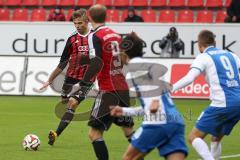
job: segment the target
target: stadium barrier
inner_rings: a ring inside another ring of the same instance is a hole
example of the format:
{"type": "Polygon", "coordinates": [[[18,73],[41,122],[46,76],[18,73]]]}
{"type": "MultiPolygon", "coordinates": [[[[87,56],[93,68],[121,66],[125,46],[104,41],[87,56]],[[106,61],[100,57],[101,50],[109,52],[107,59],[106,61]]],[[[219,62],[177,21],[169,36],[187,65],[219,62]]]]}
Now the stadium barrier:
{"type": "MultiPolygon", "coordinates": [[[[43,82],[45,82],[50,74],[59,62],[59,57],[65,45],[66,40],[70,34],[74,29],[73,23],[61,23],[37,22],[33,23],[25,22],[1,22],[0,25],[1,42],[0,49],[0,95],[28,95],[51,96],[60,95],[58,93],[49,88],[43,91],[38,90],[43,82]]],[[[136,31],[145,42],[144,57],[151,58],[154,62],[163,64],[168,68],[168,72],[166,74],[167,80],[173,83],[177,81],[187,73],[188,69],[194,58],[198,53],[198,48],[196,42],[198,33],[203,29],[213,30],[216,35],[217,45],[220,48],[227,49],[236,52],[240,50],[239,40],[239,36],[238,36],[240,25],[218,24],[173,24],[178,30],[180,38],[184,41],[185,45],[184,53],[181,55],[181,59],[160,59],[159,57],[160,49],[158,44],[159,40],[167,34],[172,24],[156,24],[124,23],[118,24],[113,23],[108,25],[123,35],[132,31],[136,31]]],[[[188,86],[183,89],[172,94],[176,98],[207,98],[209,95],[209,89],[203,77],[199,77],[194,83],[188,86]]]]}
{"type": "MultiPolygon", "coordinates": [[[[57,65],[59,61],[59,57],[43,57],[25,56],[21,57],[11,56],[0,56],[0,95],[27,95],[50,96],[55,96],[59,95],[59,93],[51,89],[51,87],[45,90],[41,91],[39,89],[42,85],[48,78],[51,73],[57,65]]],[[[154,63],[162,64],[168,68],[166,75],[166,81],[173,83],[180,79],[186,74],[193,59],[167,59],[151,58],[154,63]]],[[[209,95],[209,89],[202,75],[194,83],[172,94],[176,98],[207,98],[209,95]]]]}
{"type": "MultiPolygon", "coordinates": [[[[132,31],[135,31],[145,42],[144,53],[145,51],[145,57],[158,57],[161,52],[159,45],[159,41],[169,32],[169,28],[174,25],[177,29],[179,33],[179,37],[184,41],[185,46],[184,50],[181,54],[181,57],[194,57],[198,54],[197,37],[198,34],[201,30],[206,29],[212,30],[216,35],[217,46],[224,49],[228,49],[234,52],[240,51],[239,31],[240,25],[238,24],[173,24],[139,23],[112,23],[108,25],[119,33],[123,35],[132,31]]],[[[56,56],[60,55],[65,45],[66,40],[75,29],[72,23],[50,22],[37,22],[33,23],[27,22],[0,22],[0,39],[1,43],[0,48],[0,54],[9,55],[29,55],[52,56],[56,56]]]]}

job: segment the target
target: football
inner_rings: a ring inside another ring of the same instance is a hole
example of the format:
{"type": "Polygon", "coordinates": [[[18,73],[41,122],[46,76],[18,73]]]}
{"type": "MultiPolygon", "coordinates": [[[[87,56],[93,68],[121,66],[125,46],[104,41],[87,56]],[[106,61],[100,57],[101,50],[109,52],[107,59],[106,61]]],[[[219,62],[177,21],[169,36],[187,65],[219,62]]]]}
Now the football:
{"type": "Polygon", "coordinates": [[[40,143],[40,139],[38,138],[39,137],[33,134],[28,134],[28,135],[24,137],[22,144],[23,147],[26,151],[29,150],[37,151],[39,149],[40,143]]]}

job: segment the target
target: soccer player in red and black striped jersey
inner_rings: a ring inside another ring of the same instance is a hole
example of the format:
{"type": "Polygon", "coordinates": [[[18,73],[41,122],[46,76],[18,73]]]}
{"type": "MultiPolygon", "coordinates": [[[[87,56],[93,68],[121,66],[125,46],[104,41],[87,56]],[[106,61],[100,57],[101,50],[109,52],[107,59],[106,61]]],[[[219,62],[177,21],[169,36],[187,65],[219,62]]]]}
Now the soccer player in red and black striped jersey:
{"type": "MultiPolygon", "coordinates": [[[[97,77],[99,88],[99,93],[95,101],[88,124],[91,128],[89,132],[89,136],[93,146],[96,156],[98,160],[109,160],[108,150],[106,145],[103,139],[103,133],[109,129],[112,123],[122,127],[125,136],[129,139],[133,133],[133,121],[131,117],[112,117],[110,114],[110,106],[117,104],[120,106],[129,106],[130,101],[128,85],[122,72],[123,64],[122,66],[119,48],[121,41],[121,36],[111,29],[105,25],[106,13],[106,7],[98,4],[93,6],[89,10],[89,14],[88,16],[94,30],[90,33],[89,38],[89,52],[91,61],[95,61],[94,64],[95,68],[100,68],[97,77]]],[[[91,68],[93,63],[91,62],[88,67],[91,68]]],[[[94,73],[94,69],[92,69],[93,74],[94,73]]]]}
{"type": "Polygon", "coordinates": [[[63,102],[68,102],[67,106],[69,107],[63,116],[56,131],[50,131],[49,136],[49,144],[52,146],[56,139],[63,131],[66,128],[73,118],[74,113],[78,105],[85,97],[85,96],[80,100],[71,99],[70,100],[68,96],[72,89],[73,85],[81,82],[83,78],[85,72],[89,65],[81,65],[80,63],[81,59],[88,57],[89,53],[88,46],[88,38],[90,31],[90,27],[89,29],[88,24],[87,11],[84,9],[79,9],[73,13],[73,21],[75,28],[76,26],[76,31],[69,37],[67,41],[61,57],[60,62],[56,69],[52,73],[46,83],[44,83],[41,89],[43,89],[50,85],[53,81],[64,69],[68,65],[67,71],[62,89],[61,97],[63,102]]]}

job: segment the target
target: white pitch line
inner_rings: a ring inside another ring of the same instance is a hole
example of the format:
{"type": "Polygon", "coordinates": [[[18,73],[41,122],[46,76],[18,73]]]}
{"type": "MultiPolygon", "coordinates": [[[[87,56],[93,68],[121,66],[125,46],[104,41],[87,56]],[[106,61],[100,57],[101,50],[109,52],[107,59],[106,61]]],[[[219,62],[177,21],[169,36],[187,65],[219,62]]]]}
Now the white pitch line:
{"type": "MultiPolygon", "coordinates": [[[[232,158],[240,157],[240,154],[238,154],[234,155],[222,156],[221,159],[225,159],[232,158]]],[[[200,160],[202,159],[197,159],[200,160]]]]}
{"type": "Polygon", "coordinates": [[[224,159],[231,158],[240,157],[240,154],[237,154],[235,155],[223,156],[220,158],[224,159]]]}

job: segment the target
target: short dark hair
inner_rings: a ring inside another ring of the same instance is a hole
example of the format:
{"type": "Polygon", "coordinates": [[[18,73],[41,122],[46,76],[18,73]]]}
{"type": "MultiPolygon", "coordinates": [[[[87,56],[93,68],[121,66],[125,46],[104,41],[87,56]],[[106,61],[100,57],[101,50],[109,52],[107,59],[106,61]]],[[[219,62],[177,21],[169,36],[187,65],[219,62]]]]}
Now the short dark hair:
{"type": "Polygon", "coordinates": [[[95,23],[104,23],[106,19],[106,10],[107,10],[105,6],[104,5],[96,4],[97,5],[92,5],[94,6],[90,7],[89,12],[89,14],[92,19],[95,23]]]}
{"type": "Polygon", "coordinates": [[[88,20],[87,15],[87,10],[85,9],[81,9],[83,8],[79,9],[73,12],[73,17],[72,15],[73,20],[77,18],[83,18],[84,20],[88,20]]]}
{"type": "Polygon", "coordinates": [[[206,47],[211,46],[211,45],[215,46],[216,42],[215,41],[215,37],[216,37],[214,33],[211,31],[207,30],[203,30],[199,33],[198,38],[198,43],[203,46],[206,47]]]}
{"type": "Polygon", "coordinates": [[[132,33],[128,34],[124,37],[122,42],[120,46],[122,51],[123,51],[127,54],[130,59],[136,57],[142,57],[143,55],[143,43],[144,41],[139,37],[138,36],[135,32],[130,32],[132,33]]]}

